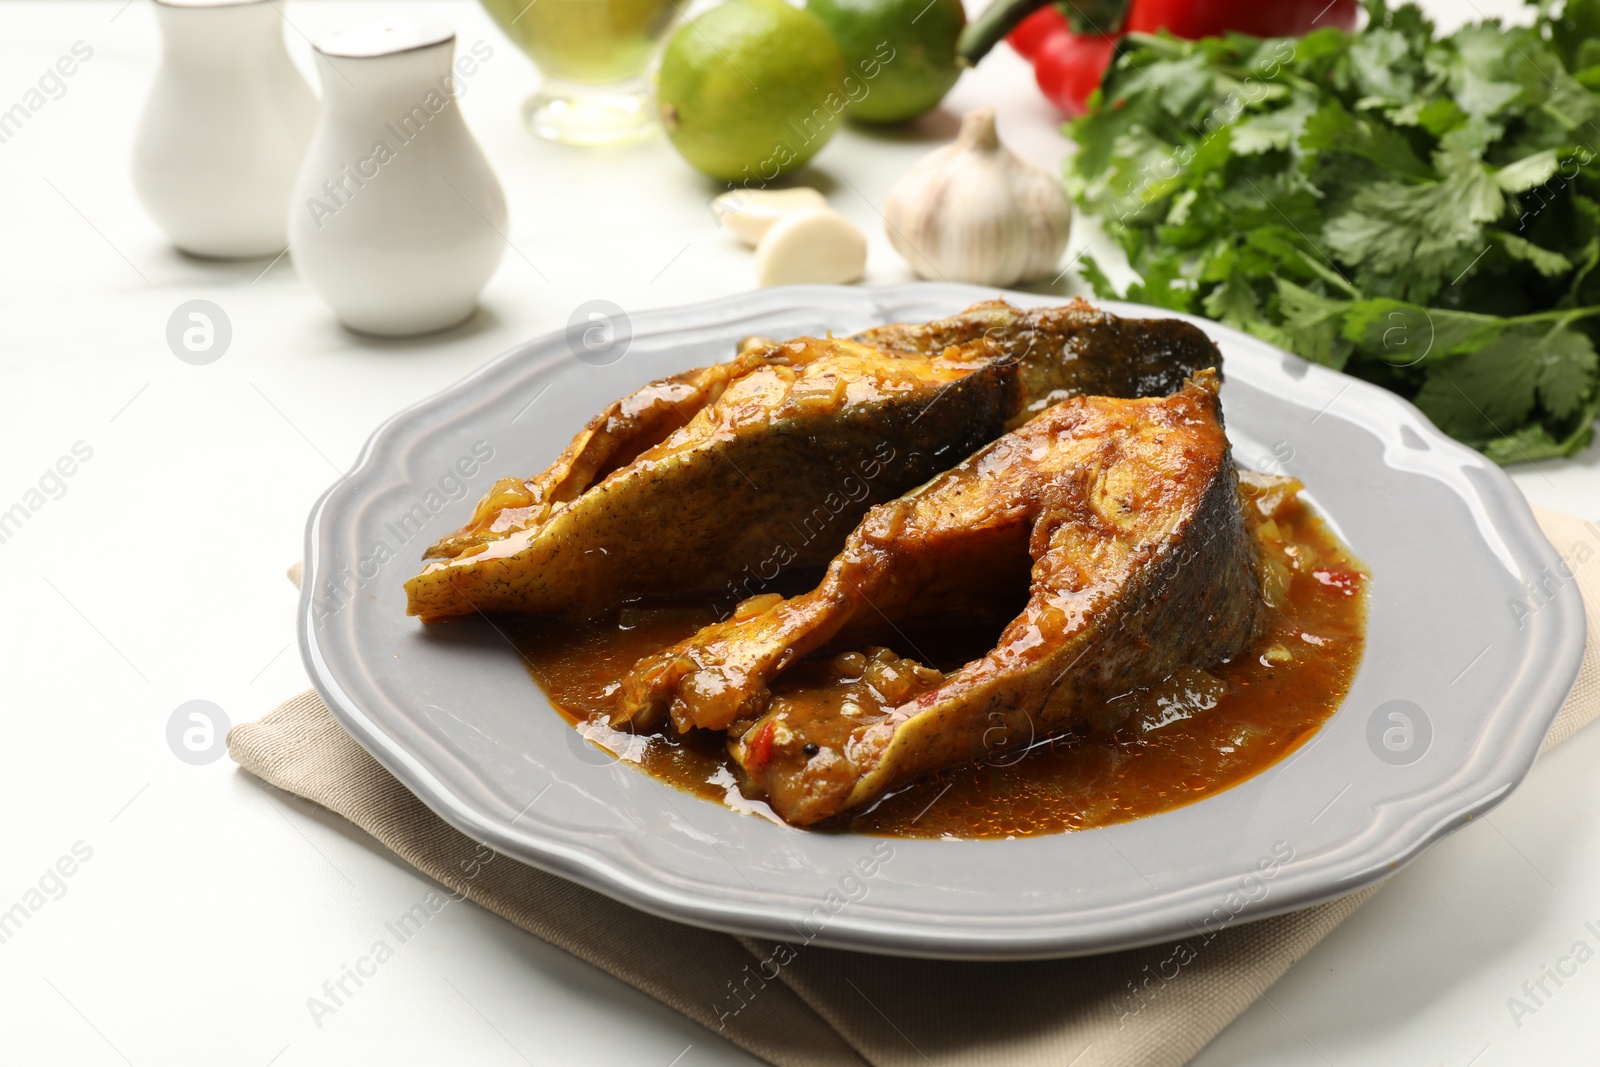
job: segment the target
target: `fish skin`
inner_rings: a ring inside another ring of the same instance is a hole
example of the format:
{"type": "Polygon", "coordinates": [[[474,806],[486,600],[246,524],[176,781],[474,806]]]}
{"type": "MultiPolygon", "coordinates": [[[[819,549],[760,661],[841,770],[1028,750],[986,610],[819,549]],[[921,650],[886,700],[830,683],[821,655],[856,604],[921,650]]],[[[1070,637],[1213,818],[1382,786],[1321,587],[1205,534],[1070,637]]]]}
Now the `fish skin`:
{"type": "Polygon", "coordinates": [[[922,324],[894,324],[862,331],[852,339],[890,351],[922,355],[985,338],[1019,367],[1022,404],[1007,425],[1011,430],[1054,403],[1080,394],[1128,398],[1169,396],[1183,387],[1186,381],[1207,368],[1221,372],[1221,353],[1200,328],[1176,318],[1136,319],[1119,317],[1078,298],[1063,306],[1020,309],[1000,299],[977,303],[955,316],[922,324]]]}

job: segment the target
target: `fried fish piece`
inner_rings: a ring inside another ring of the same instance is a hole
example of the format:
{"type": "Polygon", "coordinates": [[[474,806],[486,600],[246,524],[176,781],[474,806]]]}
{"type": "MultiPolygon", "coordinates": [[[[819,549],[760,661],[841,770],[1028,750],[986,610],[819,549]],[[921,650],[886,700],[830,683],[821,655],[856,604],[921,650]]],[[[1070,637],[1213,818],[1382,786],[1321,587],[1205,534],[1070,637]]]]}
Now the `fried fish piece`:
{"type": "Polygon", "coordinates": [[[895,497],[951,466],[1057,398],[1091,392],[1114,396],[1166,395],[1181,387],[1185,377],[1220,365],[1220,353],[1198,328],[1173,320],[1123,320],[1078,301],[1063,308],[1021,310],[1000,300],[981,303],[952,318],[924,325],[879,327],[850,340],[805,338],[785,343],[751,341],[732,361],[655,382],[597,415],[550,468],[530,480],[501,479],[480,502],[469,524],[428,549],[426,569],[407,583],[408,613],[432,621],[483,611],[590,615],[634,598],[720,591],[734,599],[761,591],[777,572],[825,567],[869,506],[895,497]]]}
{"type": "Polygon", "coordinates": [[[952,465],[1000,433],[1016,404],[1016,369],[981,341],[922,358],[893,355],[847,340],[804,338],[738,356],[735,361],[665,380],[618,402],[591,422],[550,470],[527,482],[505,478],[490,490],[465,528],[429,548],[427,569],[407,583],[409,613],[431,620],[486,611],[584,615],[598,613],[629,599],[732,587],[761,583],[782,568],[821,568],[872,503],[891,498],[952,465]]]}
{"type": "Polygon", "coordinates": [[[1207,667],[1239,653],[1251,636],[1262,601],[1255,548],[1241,509],[1236,476],[1221,418],[1216,372],[1204,371],[1174,397],[1132,400],[1092,396],[1062,402],[915,491],[871,510],[813,591],[736,614],[638,665],[623,682],[613,722],[649,726],[669,716],[677,729],[730,729],[730,749],[751,787],[791,824],[806,826],[858,808],[930,771],[983,756],[1006,744],[1064,729],[1110,697],[1159,682],[1181,667],[1207,667]],[[994,648],[947,677],[913,660],[880,654],[864,657],[859,676],[821,693],[790,689],[772,696],[782,673],[857,625],[894,635],[911,619],[943,611],[953,596],[989,590],[1010,582],[1027,585],[1027,604],[1001,633],[994,648]]]}

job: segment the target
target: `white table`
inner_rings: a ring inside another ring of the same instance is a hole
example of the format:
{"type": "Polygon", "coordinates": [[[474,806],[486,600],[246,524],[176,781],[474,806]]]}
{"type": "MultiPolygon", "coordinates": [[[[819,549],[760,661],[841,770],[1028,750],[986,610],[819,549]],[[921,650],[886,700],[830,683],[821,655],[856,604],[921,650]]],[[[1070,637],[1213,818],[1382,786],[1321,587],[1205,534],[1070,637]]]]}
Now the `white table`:
{"type": "MultiPolygon", "coordinates": [[[[225,759],[198,768],[175,759],[164,737],[169,715],[185,700],[214,700],[235,722],[255,718],[307,684],[291,642],[296,594],[282,572],[298,556],[307,508],[386,415],[442,387],[516,342],[562,325],[578,303],[600,296],[634,310],[733,294],[751,286],[751,257],[715,226],[707,205],[716,188],[683,165],[662,139],[615,151],[579,151],[537,142],[520,129],[516,106],[533,81],[529,65],[469,2],[423,4],[457,27],[463,46],[484,38],[495,48],[462,105],[509,193],[513,244],[471,324],[439,338],[384,344],[344,333],[296,276],[292,261],[209,264],[175,254],[134,200],[127,171],[131,137],[158,48],[146,0],[9,4],[0,9],[0,107],[7,107],[79,39],[94,56],[0,151],[1,511],[22,499],[73,445],[93,452],[0,547],[10,602],[0,643],[8,686],[0,762],[0,912],[28,899],[41,905],[0,944],[0,1063],[110,1064],[567,1063],[694,1067],[755,1061],[640,994],[470,905],[451,905],[319,1027],[306,1003],[432,886],[338,820],[264,789],[225,759]],[[216,301],[232,320],[232,347],[218,363],[197,367],[176,360],[163,340],[170,311],[197,296],[216,301]],[[70,878],[45,876],[64,855],[70,878]]],[[[1600,728],[1556,752],[1506,804],[1426,855],[1301,963],[1199,1058],[1202,1065],[1593,1063],[1600,962],[1589,962],[1518,1028],[1505,1003],[1580,938],[1600,950],[1600,838],[1600,728]]],[[[873,234],[869,281],[910,277],[883,239],[876,212],[891,181],[934,142],[875,138],[845,130],[817,160],[832,202],[873,234]]],[[[1065,148],[1022,63],[1003,49],[950,98],[955,111],[990,102],[1001,110],[1002,132],[1019,150],[1053,166],[1065,148]]],[[[1600,519],[1600,451],[1514,475],[1533,500],[1600,519]]],[[[290,0],[285,9],[296,60],[308,60],[305,38],[368,5],[290,0]]],[[[1452,22],[1472,15],[1472,1],[1429,5],[1452,22]]]]}

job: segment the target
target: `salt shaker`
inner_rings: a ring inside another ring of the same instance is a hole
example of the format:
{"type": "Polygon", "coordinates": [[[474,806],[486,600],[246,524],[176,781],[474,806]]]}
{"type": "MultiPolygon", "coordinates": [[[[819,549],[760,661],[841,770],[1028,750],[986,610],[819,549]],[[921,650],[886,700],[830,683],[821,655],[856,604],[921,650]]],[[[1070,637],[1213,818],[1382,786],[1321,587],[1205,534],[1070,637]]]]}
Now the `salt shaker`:
{"type": "Polygon", "coordinates": [[[504,253],[507,212],[503,191],[460,114],[451,67],[455,35],[447,26],[426,17],[381,16],[350,23],[314,43],[323,92],[322,110],[288,208],[291,249],[298,270],[348,328],[385,337],[413,335],[447,328],[467,319],[504,253]]]}
{"type": "Polygon", "coordinates": [[[137,131],[133,163],[134,188],[145,207],[180,250],[208,257],[241,258],[276,254],[286,246],[284,207],[311,136],[316,114],[316,99],[286,52],[281,14],[268,0],[154,0],[164,55],[137,131]]]}

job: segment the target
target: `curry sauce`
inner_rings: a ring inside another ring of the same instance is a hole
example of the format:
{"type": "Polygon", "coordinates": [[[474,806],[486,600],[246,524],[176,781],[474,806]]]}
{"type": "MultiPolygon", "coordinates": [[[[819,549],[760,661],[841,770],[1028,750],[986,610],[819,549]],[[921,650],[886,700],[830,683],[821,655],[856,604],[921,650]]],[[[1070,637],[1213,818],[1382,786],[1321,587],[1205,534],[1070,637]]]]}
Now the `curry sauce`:
{"type": "MultiPolygon", "coordinates": [[[[1217,793],[1268,768],[1304,743],[1340,707],[1360,660],[1364,645],[1366,575],[1360,565],[1307,504],[1278,482],[1271,501],[1246,493],[1261,551],[1266,620],[1245,652],[1207,670],[1183,668],[1161,684],[1121,696],[1086,713],[1070,731],[1047,737],[1003,736],[985,740],[985,758],[926,776],[848,818],[843,828],[863,833],[920,838],[1006,838],[1104,826],[1173,809],[1217,793]]],[[[689,636],[726,613],[710,602],[687,602],[661,607],[629,607],[586,623],[524,623],[516,629],[518,646],[535,680],[574,725],[609,750],[635,752],[640,768],[680,788],[773,818],[762,803],[744,798],[722,733],[650,734],[643,745],[606,742],[613,732],[603,725],[619,680],[640,660],[689,636]]],[[[990,624],[953,625],[899,633],[875,654],[893,673],[905,657],[934,670],[953,671],[991,646],[998,628],[990,624]]],[[[811,701],[822,716],[852,693],[839,679],[871,666],[861,652],[840,649],[799,665],[774,687],[774,698],[793,704],[811,701]]],[[[1004,617],[1004,602],[987,615],[1004,617]]]]}

